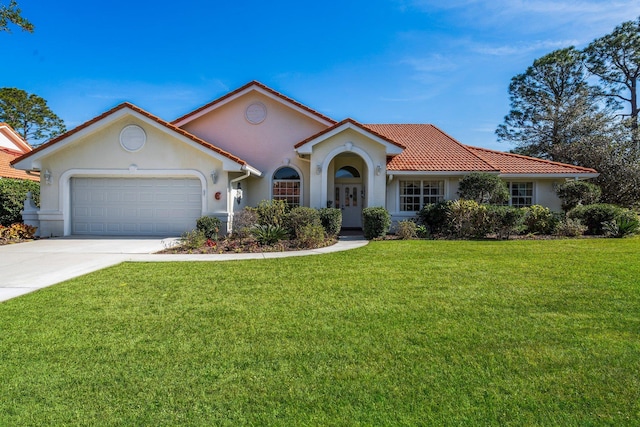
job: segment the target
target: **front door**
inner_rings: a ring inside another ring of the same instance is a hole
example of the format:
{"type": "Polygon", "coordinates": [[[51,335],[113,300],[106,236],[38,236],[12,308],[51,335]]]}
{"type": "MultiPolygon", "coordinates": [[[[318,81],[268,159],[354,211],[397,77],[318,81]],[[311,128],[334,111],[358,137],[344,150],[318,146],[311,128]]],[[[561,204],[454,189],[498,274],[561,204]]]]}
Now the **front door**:
{"type": "Polygon", "coordinates": [[[335,184],[335,205],[342,210],[342,227],[349,228],[362,228],[362,204],[364,197],[361,184],[335,184]]]}

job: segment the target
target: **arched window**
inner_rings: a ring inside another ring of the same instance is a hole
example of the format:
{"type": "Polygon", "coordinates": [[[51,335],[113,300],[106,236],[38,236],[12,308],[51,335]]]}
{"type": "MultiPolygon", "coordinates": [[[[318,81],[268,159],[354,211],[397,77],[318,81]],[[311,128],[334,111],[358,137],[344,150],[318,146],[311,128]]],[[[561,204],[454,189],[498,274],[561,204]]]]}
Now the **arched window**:
{"type": "Polygon", "coordinates": [[[360,178],[360,174],[358,170],[355,168],[351,166],[344,166],[339,169],[335,174],[335,178],[360,178]]]}
{"type": "Polygon", "coordinates": [[[273,174],[272,199],[275,200],[283,200],[287,202],[290,207],[295,207],[300,206],[301,184],[301,179],[299,173],[294,169],[290,167],[282,167],[273,174]]]}

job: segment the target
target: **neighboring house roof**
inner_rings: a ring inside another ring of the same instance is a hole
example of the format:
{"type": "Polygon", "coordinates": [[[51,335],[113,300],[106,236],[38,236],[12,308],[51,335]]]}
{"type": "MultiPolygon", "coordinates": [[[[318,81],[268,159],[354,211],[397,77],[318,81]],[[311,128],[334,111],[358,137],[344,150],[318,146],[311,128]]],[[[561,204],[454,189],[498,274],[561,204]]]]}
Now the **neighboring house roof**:
{"type": "Polygon", "coordinates": [[[209,143],[170,123],[165,121],[154,115],[130,103],[125,102],[100,115],[57,137],[38,147],[32,151],[12,161],[11,164],[15,164],[24,160],[63,141],[89,127],[103,120],[117,112],[124,109],[129,109],[151,120],[173,132],[177,133],[208,149],[225,157],[242,166],[252,169],[247,162],[209,143]]]}
{"type": "Polygon", "coordinates": [[[24,171],[15,169],[10,166],[10,163],[15,159],[19,157],[25,153],[0,148],[0,178],[27,179],[25,180],[39,181],[40,179],[39,173],[38,175],[30,174],[24,171]]]}
{"type": "Polygon", "coordinates": [[[389,160],[387,164],[388,171],[468,172],[472,171],[499,172],[498,168],[482,159],[469,149],[435,126],[428,124],[363,124],[364,127],[406,147],[402,153],[389,160]]]}
{"type": "Polygon", "coordinates": [[[209,112],[231,100],[235,99],[252,90],[255,90],[268,96],[274,97],[279,100],[284,102],[306,114],[313,117],[327,125],[336,124],[335,120],[316,111],[307,106],[280,93],[257,81],[252,81],[235,90],[180,117],[171,122],[173,124],[177,126],[181,126],[209,112]]]}
{"type": "Polygon", "coordinates": [[[502,174],[512,175],[519,174],[524,174],[528,175],[535,174],[556,174],[560,175],[565,174],[569,175],[584,174],[597,174],[596,170],[588,168],[561,163],[510,153],[476,147],[465,146],[479,157],[498,168],[502,174]]]}
{"type": "Polygon", "coordinates": [[[5,123],[0,122],[0,178],[5,178],[24,179],[36,181],[40,179],[39,175],[28,174],[27,172],[15,169],[10,166],[11,162],[18,157],[32,150],[32,148],[12,127],[5,123]]]}

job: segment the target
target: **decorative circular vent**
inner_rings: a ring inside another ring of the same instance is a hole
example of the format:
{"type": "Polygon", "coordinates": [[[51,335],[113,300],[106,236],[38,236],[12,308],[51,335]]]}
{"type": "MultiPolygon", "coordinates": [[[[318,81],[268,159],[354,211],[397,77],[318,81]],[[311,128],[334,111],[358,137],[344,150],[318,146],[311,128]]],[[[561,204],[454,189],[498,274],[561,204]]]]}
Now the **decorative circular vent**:
{"type": "Polygon", "coordinates": [[[262,123],[265,119],[267,114],[267,109],[265,105],[259,102],[257,102],[248,106],[245,112],[245,116],[248,121],[252,124],[258,124],[262,123]]]}
{"type": "Polygon", "coordinates": [[[123,148],[128,151],[133,152],[140,151],[138,150],[142,149],[146,142],[146,133],[140,126],[136,125],[129,125],[124,127],[120,133],[120,143],[123,148]]]}

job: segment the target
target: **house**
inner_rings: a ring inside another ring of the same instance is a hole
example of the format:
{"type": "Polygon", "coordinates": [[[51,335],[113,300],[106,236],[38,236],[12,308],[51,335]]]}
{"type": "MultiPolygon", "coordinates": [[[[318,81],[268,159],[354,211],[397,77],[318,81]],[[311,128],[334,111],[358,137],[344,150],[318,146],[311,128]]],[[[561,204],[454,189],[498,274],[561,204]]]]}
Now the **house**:
{"type": "Polygon", "coordinates": [[[283,199],[293,206],[336,207],[343,209],[343,227],[362,227],[362,207],[385,206],[395,220],[412,217],[424,204],[456,198],[459,180],[470,172],[480,171],[498,174],[508,182],[513,206],[541,204],[560,211],[560,201],[555,194],[553,186],[569,179],[586,179],[598,176],[596,170],[468,146],[460,143],[435,126],[426,124],[363,124],[351,119],[336,121],[258,82],[253,81],[171,122],[166,121],[129,103],[124,103],[12,161],[13,168],[42,175],[40,207],[36,221],[42,236],[91,235],[175,235],[194,228],[196,219],[204,214],[219,217],[228,232],[235,212],[268,199],[283,199]]]}
{"type": "Polygon", "coordinates": [[[33,148],[9,125],[0,121],[0,178],[22,179],[36,181],[40,180],[39,173],[35,172],[18,170],[11,167],[10,162],[24,154],[30,152],[33,148]]]}

